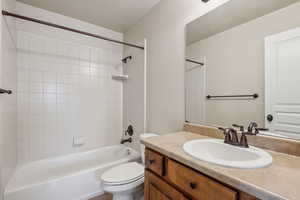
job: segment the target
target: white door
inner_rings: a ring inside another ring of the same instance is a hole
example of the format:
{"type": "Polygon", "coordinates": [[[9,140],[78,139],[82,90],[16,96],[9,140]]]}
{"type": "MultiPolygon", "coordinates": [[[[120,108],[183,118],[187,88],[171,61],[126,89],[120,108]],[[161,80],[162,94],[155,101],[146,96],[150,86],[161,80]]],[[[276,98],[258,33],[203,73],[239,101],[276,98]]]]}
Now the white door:
{"type": "Polygon", "coordinates": [[[205,97],[206,91],[205,82],[205,66],[203,66],[191,63],[187,63],[186,68],[185,76],[186,84],[185,88],[186,96],[186,110],[185,108],[186,114],[186,121],[190,122],[191,123],[205,123],[205,97]]]}
{"type": "Polygon", "coordinates": [[[265,39],[265,75],[266,79],[265,86],[266,88],[265,93],[266,97],[265,104],[266,127],[270,129],[270,131],[276,134],[294,138],[300,138],[300,28],[296,29],[270,36],[265,39]]]}

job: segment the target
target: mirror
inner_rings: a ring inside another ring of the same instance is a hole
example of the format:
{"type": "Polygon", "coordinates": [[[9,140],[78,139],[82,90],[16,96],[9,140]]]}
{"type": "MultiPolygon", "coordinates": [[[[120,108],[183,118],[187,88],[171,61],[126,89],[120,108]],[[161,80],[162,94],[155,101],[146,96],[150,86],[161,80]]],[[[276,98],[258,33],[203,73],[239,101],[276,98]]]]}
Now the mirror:
{"type": "Polygon", "coordinates": [[[218,8],[188,24],[186,28],[186,53],[185,82],[186,121],[191,123],[230,127],[235,123],[247,127],[250,122],[257,122],[259,127],[269,129],[263,134],[272,134],[276,136],[300,139],[300,19],[300,0],[231,0],[218,8]]]}

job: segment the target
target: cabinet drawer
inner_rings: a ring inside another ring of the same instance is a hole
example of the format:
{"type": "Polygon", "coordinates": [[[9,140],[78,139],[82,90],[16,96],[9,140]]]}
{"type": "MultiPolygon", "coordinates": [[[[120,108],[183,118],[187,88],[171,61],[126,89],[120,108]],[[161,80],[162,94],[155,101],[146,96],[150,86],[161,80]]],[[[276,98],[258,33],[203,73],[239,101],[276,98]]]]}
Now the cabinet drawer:
{"type": "Polygon", "coordinates": [[[163,176],[164,168],[164,157],[161,155],[151,150],[147,149],[146,148],[145,155],[145,164],[147,169],[149,169],[154,172],[158,175],[163,176]]]}
{"type": "Polygon", "coordinates": [[[177,190],[157,176],[147,170],[145,172],[145,184],[144,188],[145,192],[144,191],[145,197],[144,195],[145,200],[187,200],[182,193],[177,190]]]}
{"type": "Polygon", "coordinates": [[[172,183],[180,188],[185,192],[192,196],[198,200],[237,200],[237,192],[199,173],[172,160],[168,160],[167,167],[167,179],[172,183]]]}

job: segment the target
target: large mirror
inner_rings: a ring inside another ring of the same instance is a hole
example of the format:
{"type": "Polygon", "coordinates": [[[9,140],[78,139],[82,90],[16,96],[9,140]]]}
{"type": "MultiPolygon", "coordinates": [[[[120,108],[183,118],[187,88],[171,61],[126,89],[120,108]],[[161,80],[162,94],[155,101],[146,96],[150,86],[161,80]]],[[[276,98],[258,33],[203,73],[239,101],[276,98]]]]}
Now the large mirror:
{"type": "Polygon", "coordinates": [[[231,0],[187,25],[186,30],[186,53],[185,82],[186,121],[191,123],[229,127],[233,124],[239,124],[247,127],[250,122],[257,122],[260,127],[266,127],[269,131],[264,134],[273,134],[280,137],[286,137],[300,139],[300,0],[231,0]]]}

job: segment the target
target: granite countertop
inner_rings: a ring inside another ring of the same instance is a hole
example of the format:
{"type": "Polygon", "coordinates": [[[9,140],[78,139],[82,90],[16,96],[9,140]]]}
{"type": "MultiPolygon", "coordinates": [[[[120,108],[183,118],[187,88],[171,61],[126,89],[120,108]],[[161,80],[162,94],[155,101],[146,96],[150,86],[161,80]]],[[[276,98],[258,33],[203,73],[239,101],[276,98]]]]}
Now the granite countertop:
{"type": "Polygon", "coordinates": [[[242,169],[228,168],[208,163],[194,158],[188,155],[183,151],[182,147],[185,142],[195,139],[208,138],[205,136],[189,132],[179,132],[165,135],[157,137],[147,138],[142,140],[145,146],[157,151],[206,175],[211,177],[235,188],[263,200],[300,200],[300,157],[290,155],[271,151],[267,151],[273,156],[273,163],[268,167],[257,169],[242,169]]]}

